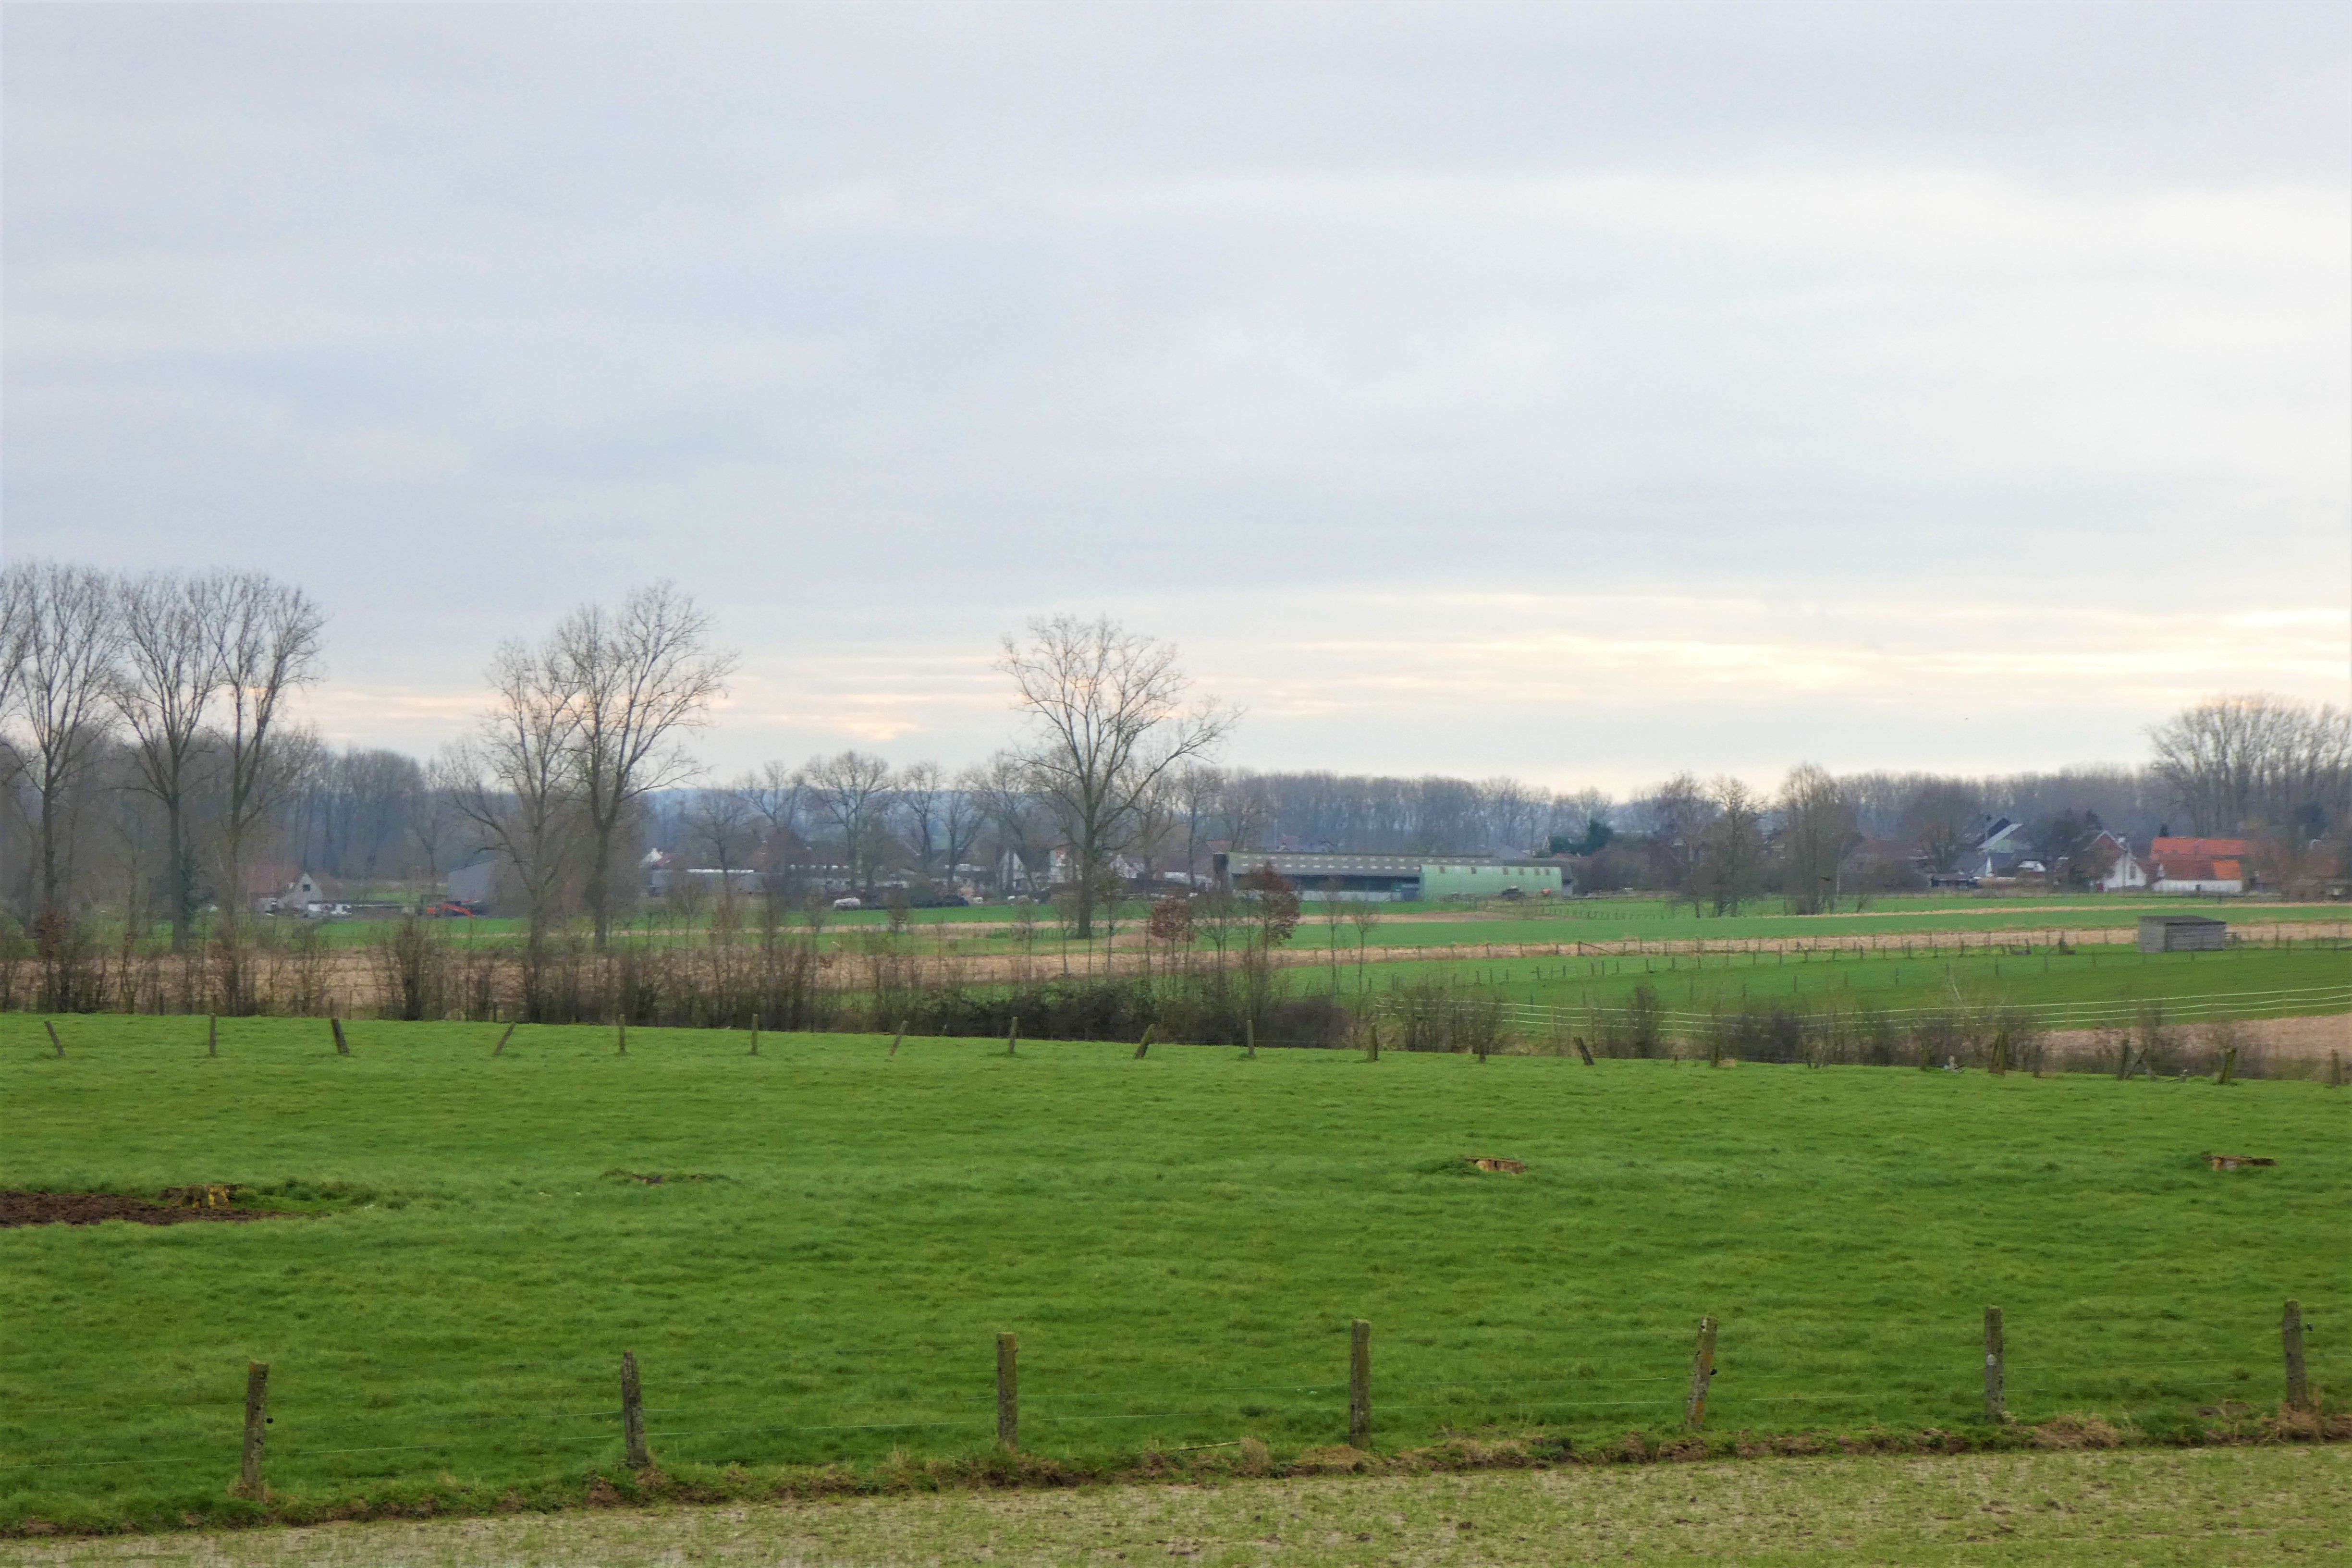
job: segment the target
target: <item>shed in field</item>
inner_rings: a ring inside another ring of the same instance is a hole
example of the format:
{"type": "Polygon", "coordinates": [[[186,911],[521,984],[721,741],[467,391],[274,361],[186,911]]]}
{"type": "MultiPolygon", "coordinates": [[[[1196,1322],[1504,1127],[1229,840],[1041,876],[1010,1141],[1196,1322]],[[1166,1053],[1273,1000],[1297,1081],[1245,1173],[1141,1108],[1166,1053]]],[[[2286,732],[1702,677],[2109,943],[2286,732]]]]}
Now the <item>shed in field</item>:
{"type": "Polygon", "coordinates": [[[2143,916],[2138,922],[2138,950],[2144,953],[2225,950],[2229,931],[2225,921],[2206,916],[2143,916]]]}

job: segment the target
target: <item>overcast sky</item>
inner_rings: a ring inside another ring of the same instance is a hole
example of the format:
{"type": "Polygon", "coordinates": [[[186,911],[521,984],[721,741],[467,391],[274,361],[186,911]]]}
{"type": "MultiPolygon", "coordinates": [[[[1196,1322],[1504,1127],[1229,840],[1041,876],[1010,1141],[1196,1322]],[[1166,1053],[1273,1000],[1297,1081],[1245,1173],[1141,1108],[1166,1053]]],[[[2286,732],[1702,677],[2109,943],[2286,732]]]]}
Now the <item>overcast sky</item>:
{"type": "Polygon", "coordinates": [[[5,12],[5,549],[122,567],[257,566],[309,586],[331,611],[331,673],[308,709],[331,739],[430,752],[466,721],[493,645],[666,574],[713,608],[743,674],[701,752],[718,771],[854,744],[900,760],[977,760],[1011,727],[994,641],[1038,612],[1102,610],[1181,645],[1202,686],[1248,708],[1228,759],[1246,765],[1493,774],[1622,791],[1682,767],[1772,781],[1788,764],[1993,771],[2142,757],[2147,722],[2221,689],[2346,700],[2352,640],[2352,5],[2228,5],[1021,6],[7,6],[5,12]]]}

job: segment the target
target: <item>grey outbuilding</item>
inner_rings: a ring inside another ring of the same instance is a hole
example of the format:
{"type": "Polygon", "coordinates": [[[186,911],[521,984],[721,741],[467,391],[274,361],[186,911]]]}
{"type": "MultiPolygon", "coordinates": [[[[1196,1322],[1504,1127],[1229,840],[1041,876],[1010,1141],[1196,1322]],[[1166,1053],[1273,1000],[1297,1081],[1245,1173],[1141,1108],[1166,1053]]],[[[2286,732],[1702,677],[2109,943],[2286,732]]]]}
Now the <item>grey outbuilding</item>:
{"type": "Polygon", "coordinates": [[[2206,916],[2143,916],[2138,922],[2138,950],[2145,953],[2225,950],[2228,939],[2227,922],[2206,916]]]}

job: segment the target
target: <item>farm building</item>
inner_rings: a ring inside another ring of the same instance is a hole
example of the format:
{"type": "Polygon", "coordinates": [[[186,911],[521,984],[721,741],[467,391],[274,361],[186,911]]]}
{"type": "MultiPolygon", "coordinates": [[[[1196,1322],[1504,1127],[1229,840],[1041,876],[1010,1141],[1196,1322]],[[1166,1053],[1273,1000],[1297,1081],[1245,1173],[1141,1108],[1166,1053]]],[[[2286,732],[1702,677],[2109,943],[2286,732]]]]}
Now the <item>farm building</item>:
{"type": "Polygon", "coordinates": [[[2199,916],[2147,916],[2138,921],[2138,951],[2148,953],[2223,950],[2227,947],[2228,927],[2223,921],[2199,916]]]}
{"type": "Polygon", "coordinates": [[[1574,890],[1557,863],[1493,858],[1234,851],[1213,857],[1216,886],[1229,889],[1238,878],[1267,867],[1297,885],[1302,900],[1391,901],[1520,897],[1557,897],[1574,890]]]}
{"type": "Polygon", "coordinates": [[[2244,893],[2247,882],[2242,863],[2235,859],[2168,856],[2151,860],[2149,889],[2160,893],[2183,893],[2207,895],[2235,895],[2244,893]]]}
{"type": "Polygon", "coordinates": [[[444,875],[444,895],[448,900],[478,910],[487,910],[499,900],[504,889],[506,865],[502,858],[489,850],[479,850],[444,875]]]}

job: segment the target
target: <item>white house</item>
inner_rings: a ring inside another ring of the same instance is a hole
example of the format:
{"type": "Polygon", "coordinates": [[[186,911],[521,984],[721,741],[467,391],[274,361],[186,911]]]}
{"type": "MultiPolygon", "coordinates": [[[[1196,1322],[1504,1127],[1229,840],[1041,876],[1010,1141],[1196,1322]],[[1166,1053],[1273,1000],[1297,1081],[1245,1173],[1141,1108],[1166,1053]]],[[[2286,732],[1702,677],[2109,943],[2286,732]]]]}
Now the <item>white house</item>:
{"type": "Polygon", "coordinates": [[[2092,851],[2094,856],[2102,850],[2112,852],[2112,859],[2097,884],[2101,890],[2111,892],[2145,889],[2148,881],[2147,867],[2133,851],[2127,840],[2111,832],[2104,831],[2094,841],[2092,851]]]}

